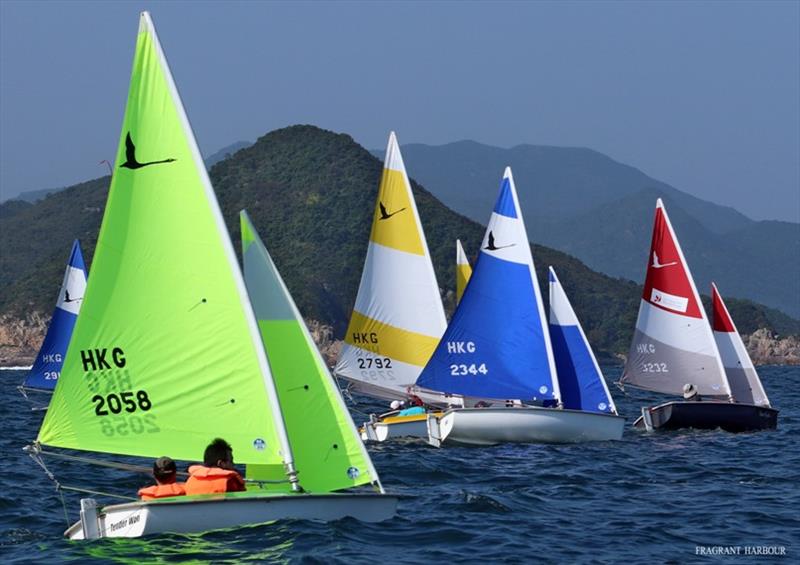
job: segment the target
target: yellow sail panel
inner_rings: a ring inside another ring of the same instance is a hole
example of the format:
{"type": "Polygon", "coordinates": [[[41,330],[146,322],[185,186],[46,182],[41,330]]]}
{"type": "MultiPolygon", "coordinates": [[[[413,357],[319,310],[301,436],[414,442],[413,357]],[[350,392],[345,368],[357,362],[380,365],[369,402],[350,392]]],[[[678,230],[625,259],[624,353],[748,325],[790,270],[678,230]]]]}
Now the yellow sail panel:
{"type": "Polygon", "coordinates": [[[419,227],[412,209],[410,188],[404,171],[400,171],[384,168],[374,215],[370,237],[371,241],[397,250],[418,255],[425,255],[419,227]]]}
{"type": "Polygon", "coordinates": [[[366,369],[374,369],[391,368],[391,359],[423,367],[431,357],[440,339],[398,328],[368,317],[354,310],[345,339],[345,343],[376,354],[375,362],[366,369]]]}
{"type": "Polygon", "coordinates": [[[472,270],[461,243],[460,240],[457,240],[456,277],[456,303],[459,303],[472,273],[472,270]]]}

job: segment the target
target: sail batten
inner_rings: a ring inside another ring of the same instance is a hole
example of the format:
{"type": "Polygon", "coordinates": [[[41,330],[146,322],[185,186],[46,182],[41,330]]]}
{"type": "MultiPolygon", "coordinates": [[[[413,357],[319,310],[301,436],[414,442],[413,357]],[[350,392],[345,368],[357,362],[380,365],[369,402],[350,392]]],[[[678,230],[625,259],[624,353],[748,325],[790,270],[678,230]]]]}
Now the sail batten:
{"type": "Polygon", "coordinates": [[[345,379],[356,389],[370,395],[388,399],[404,397],[431,356],[446,326],[446,321],[436,278],[419,216],[396,136],[393,131],[389,137],[364,266],[358,292],[340,356],[334,370],[336,375],[345,379]]]}
{"type": "Polygon", "coordinates": [[[148,13],[141,15],[129,92],[114,172],[93,263],[93,270],[62,374],[37,439],[46,446],[150,457],[168,454],[175,459],[200,460],[209,441],[220,435],[232,445],[237,463],[284,466],[291,472],[292,456],[260,336],[229,236],[171,73],[148,13]]]}
{"type": "Polygon", "coordinates": [[[667,394],[681,395],[685,384],[693,384],[701,395],[731,398],[731,391],[711,329],[689,268],[662,201],[658,199],[656,209],[646,277],[633,339],[621,380],[623,384],[667,394]]]}

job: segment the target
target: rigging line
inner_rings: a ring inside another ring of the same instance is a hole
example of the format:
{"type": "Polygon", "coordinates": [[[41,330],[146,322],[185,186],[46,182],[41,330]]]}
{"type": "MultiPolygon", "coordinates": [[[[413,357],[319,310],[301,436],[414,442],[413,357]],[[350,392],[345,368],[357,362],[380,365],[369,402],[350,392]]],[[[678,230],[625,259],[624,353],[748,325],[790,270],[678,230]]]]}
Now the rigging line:
{"type": "Polygon", "coordinates": [[[59,489],[89,494],[120,499],[128,501],[139,501],[139,498],[121,495],[99,491],[88,489],[82,488],[63,485],[60,485],[59,489]]]}
{"type": "MultiPolygon", "coordinates": [[[[143,466],[112,461],[108,461],[71,455],[49,451],[34,447],[29,448],[33,452],[29,454],[36,459],[34,455],[39,454],[92,465],[112,468],[150,475],[153,472],[151,468],[143,466]]],[[[282,484],[291,482],[287,479],[280,480],[252,479],[244,479],[245,483],[262,484],[282,484]]],[[[187,477],[191,476],[188,472],[178,471],[177,475],[187,477]]],[[[56,480],[41,462],[40,464],[54,481],[56,480]]]]}
{"type": "MultiPolygon", "coordinates": [[[[145,466],[124,463],[116,461],[106,461],[90,458],[71,455],[55,452],[43,450],[39,448],[35,451],[40,454],[72,461],[98,466],[111,468],[150,475],[153,469],[145,466]]],[[[190,476],[188,472],[178,471],[177,475],[188,477],[190,476]]]]}
{"type": "Polygon", "coordinates": [[[39,455],[35,447],[31,446],[27,446],[24,449],[34,461],[43,469],[45,473],[54,483],[60,499],[64,513],[66,525],[69,527],[70,523],[62,489],[60,484],[55,477],[52,472],[50,472],[39,455]]]}

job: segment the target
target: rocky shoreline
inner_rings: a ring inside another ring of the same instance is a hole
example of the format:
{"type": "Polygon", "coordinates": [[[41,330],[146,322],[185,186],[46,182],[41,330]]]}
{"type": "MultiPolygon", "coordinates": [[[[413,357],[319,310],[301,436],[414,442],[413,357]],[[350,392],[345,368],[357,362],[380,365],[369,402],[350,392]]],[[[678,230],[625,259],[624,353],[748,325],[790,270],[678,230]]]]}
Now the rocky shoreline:
{"type": "MultiPolygon", "coordinates": [[[[15,367],[31,365],[45,335],[49,319],[36,311],[21,319],[5,315],[0,317],[0,367],[15,367]]],[[[780,336],[763,327],[752,334],[742,336],[753,362],[757,365],[800,365],[800,336],[780,336]]],[[[334,339],[332,328],[315,320],[306,320],[310,332],[329,366],[334,364],[341,348],[343,341],[334,339]]],[[[618,357],[624,361],[623,356],[618,357]]]]}

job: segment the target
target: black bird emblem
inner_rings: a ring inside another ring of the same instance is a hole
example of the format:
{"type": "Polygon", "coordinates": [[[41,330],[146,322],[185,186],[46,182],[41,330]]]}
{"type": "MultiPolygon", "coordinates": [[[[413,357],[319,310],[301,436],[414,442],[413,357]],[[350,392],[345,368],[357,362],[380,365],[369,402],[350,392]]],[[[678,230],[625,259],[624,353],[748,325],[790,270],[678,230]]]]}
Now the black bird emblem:
{"type": "Polygon", "coordinates": [[[379,201],[379,207],[381,216],[378,220],[386,220],[396,214],[405,210],[405,207],[395,211],[396,212],[388,213],[383,203],[379,201]]]}
{"type": "Polygon", "coordinates": [[[126,162],[119,166],[122,168],[136,169],[151,165],[174,162],[177,159],[169,158],[162,160],[141,163],[137,161],[135,153],[135,146],[131,138],[130,132],[128,132],[126,136],[126,162]]]}
{"type": "Polygon", "coordinates": [[[76,302],[82,300],[82,297],[78,298],[74,298],[74,299],[70,297],[68,289],[65,289],[65,297],[64,302],[67,303],[72,302],[76,302]]]}
{"type": "Polygon", "coordinates": [[[510,247],[516,245],[513,243],[508,245],[500,246],[496,246],[494,237],[492,232],[490,230],[488,237],[488,245],[484,249],[493,251],[501,249],[510,247]]]}

